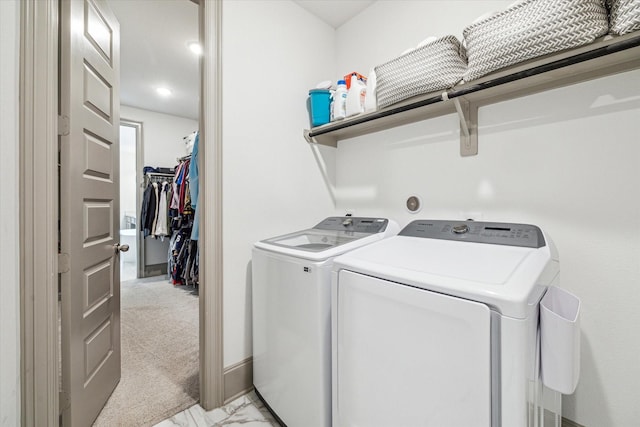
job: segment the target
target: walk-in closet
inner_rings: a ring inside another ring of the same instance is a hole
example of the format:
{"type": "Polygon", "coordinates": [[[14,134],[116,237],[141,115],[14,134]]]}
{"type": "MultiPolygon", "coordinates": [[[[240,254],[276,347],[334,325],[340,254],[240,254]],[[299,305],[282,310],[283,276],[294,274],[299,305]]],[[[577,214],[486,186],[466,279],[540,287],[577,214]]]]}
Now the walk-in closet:
{"type": "Polygon", "coordinates": [[[153,425],[199,402],[199,289],[198,226],[198,174],[200,55],[195,46],[199,40],[198,5],[192,1],[174,0],[151,2],[140,0],[108,0],[109,4],[120,25],[120,196],[120,244],[130,248],[120,254],[120,282],[121,378],[93,426],[134,425],[153,425]]]}

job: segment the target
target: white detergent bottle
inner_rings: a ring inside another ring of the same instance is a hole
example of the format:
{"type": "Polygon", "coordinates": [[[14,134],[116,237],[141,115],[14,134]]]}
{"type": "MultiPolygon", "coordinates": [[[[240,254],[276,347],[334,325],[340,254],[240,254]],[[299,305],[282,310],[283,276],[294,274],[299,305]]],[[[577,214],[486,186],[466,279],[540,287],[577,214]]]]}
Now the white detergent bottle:
{"type": "Polygon", "coordinates": [[[346,116],[348,117],[359,114],[364,112],[364,104],[363,106],[366,91],[366,87],[363,82],[360,81],[355,74],[351,76],[351,82],[349,90],[347,95],[346,106],[346,116]]]}
{"type": "Polygon", "coordinates": [[[333,104],[332,102],[333,113],[332,120],[343,120],[346,116],[346,111],[347,89],[345,80],[338,80],[336,90],[333,96],[333,104]]]}
{"type": "Polygon", "coordinates": [[[364,108],[364,112],[371,112],[377,110],[376,87],[376,75],[375,70],[373,67],[368,74],[367,81],[364,108]]]}

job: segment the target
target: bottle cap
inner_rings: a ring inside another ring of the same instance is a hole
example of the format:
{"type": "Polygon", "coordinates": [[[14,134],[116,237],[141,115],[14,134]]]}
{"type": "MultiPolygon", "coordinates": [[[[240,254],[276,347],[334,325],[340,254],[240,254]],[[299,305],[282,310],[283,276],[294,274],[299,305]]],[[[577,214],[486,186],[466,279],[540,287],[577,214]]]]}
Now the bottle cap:
{"type": "Polygon", "coordinates": [[[344,80],[338,80],[337,84],[339,85],[343,84],[341,85],[346,85],[346,81],[344,80]]]}

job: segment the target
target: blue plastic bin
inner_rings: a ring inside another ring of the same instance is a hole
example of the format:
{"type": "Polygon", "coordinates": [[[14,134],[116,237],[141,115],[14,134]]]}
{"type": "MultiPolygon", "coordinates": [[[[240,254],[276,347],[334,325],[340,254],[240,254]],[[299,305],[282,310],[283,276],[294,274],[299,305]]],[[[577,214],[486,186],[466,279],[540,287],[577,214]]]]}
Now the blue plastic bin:
{"type": "Polygon", "coordinates": [[[311,89],[309,93],[311,108],[311,123],[313,127],[322,125],[330,122],[330,99],[331,97],[330,90],[326,89],[311,89]]]}

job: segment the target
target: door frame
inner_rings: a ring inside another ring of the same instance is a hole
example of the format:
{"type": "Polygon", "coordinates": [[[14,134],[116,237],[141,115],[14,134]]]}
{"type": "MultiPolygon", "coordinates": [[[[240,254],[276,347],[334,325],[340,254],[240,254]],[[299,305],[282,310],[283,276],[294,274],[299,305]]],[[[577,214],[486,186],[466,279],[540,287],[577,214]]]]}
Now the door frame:
{"type": "Polygon", "coordinates": [[[225,399],[224,374],[223,307],[223,166],[222,151],[223,147],[222,128],[223,124],[222,111],[222,44],[223,0],[199,0],[200,39],[203,45],[203,53],[201,57],[200,118],[200,137],[198,157],[198,164],[200,188],[198,206],[200,213],[199,249],[200,253],[200,320],[199,324],[200,344],[200,378],[200,405],[207,411],[223,405],[225,399]]]}
{"type": "Polygon", "coordinates": [[[59,406],[58,351],[58,157],[58,5],[57,0],[22,0],[20,4],[20,100],[19,105],[20,163],[19,167],[20,193],[20,261],[21,411],[22,425],[31,426],[41,425],[54,426],[58,421],[59,406]]]}
{"type": "MultiPolygon", "coordinates": [[[[45,425],[52,426],[59,422],[60,406],[65,404],[65,397],[59,398],[58,275],[68,261],[58,255],[58,134],[65,131],[64,120],[58,120],[58,16],[59,0],[21,0],[20,5],[20,92],[19,121],[20,145],[19,177],[20,181],[20,294],[21,424],[27,426],[45,425]]],[[[200,117],[202,137],[199,155],[201,178],[201,248],[200,272],[201,279],[200,304],[200,404],[207,410],[221,406],[224,400],[223,361],[222,190],[222,64],[222,0],[199,1],[200,31],[205,53],[201,61],[201,98],[200,117]]]]}
{"type": "MultiPolygon", "coordinates": [[[[144,189],[142,184],[143,180],[143,175],[142,171],[143,167],[144,150],[143,137],[143,122],[131,120],[120,116],[119,127],[123,126],[130,127],[135,129],[136,137],[136,189],[135,193],[136,201],[136,212],[141,212],[142,206],[142,201],[144,189]]],[[[136,233],[136,260],[137,278],[144,278],[144,263],[145,255],[144,240],[141,233],[136,233]]],[[[139,231],[140,222],[138,217],[136,228],[139,231]]]]}

